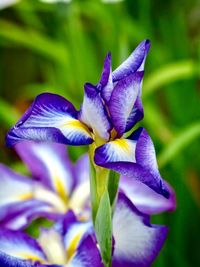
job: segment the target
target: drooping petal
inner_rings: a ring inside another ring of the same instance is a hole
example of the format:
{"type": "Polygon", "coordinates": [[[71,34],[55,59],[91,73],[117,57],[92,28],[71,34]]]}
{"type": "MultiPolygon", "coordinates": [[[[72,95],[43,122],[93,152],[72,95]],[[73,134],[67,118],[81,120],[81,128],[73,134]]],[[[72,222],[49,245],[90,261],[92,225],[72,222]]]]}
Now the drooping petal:
{"type": "Polygon", "coordinates": [[[33,194],[32,190],[33,184],[32,180],[29,178],[14,172],[3,164],[0,164],[0,207],[4,205],[20,201],[31,199],[33,198],[33,194]]]}
{"type": "Polygon", "coordinates": [[[94,161],[97,165],[114,170],[125,176],[141,181],[154,190],[158,193],[169,199],[169,193],[167,188],[159,173],[156,160],[155,150],[151,139],[145,129],[139,128],[127,139],[117,139],[99,147],[95,151],[94,161]]]}
{"type": "Polygon", "coordinates": [[[142,109],[137,107],[141,107],[140,106],[141,102],[139,102],[140,89],[143,76],[144,72],[135,72],[119,81],[115,87],[112,93],[108,106],[111,117],[112,122],[114,127],[118,133],[119,136],[122,136],[125,131],[131,129],[135,125],[137,121],[143,117],[143,114],[141,114],[142,109]],[[135,105],[137,99],[137,106],[135,105]]]}
{"type": "Polygon", "coordinates": [[[89,234],[83,241],[82,241],[77,250],[77,251],[67,266],[70,267],[89,267],[93,266],[98,267],[103,267],[103,263],[102,263],[99,251],[95,242],[89,234]]]}
{"type": "Polygon", "coordinates": [[[106,103],[109,101],[113,90],[112,72],[111,59],[111,55],[112,54],[108,53],[105,59],[104,64],[104,65],[100,81],[97,86],[97,87],[100,91],[102,97],[106,103]]]}
{"type": "Polygon", "coordinates": [[[38,261],[42,263],[45,263],[47,259],[40,246],[39,245],[36,240],[24,233],[19,231],[14,231],[3,228],[1,228],[0,231],[0,251],[9,255],[15,257],[22,259],[26,259],[34,261],[38,261]]]}
{"type": "Polygon", "coordinates": [[[100,254],[96,244],[96,240],[94,236],[94,232],[92,224],[92,221],[82,222],[77,220],[75,216],[73,211],[69,210],[67,214],[60,218],[55,226],[55,227],[61,234],[64,238],[64,245],[67,257],[68,264],[66,265],[69,267],[80,267],[78,266],[87,267],[95,266],[99,267],[103,267],[101,260],[100,254]]]}
{"type": "Polygon", "coordinates": [[[58,215],[53,207],[47,203],[34,199],[30,200],[13,203],[2,206],[1,205],[0,212],[0,227],[5,227],[12,230],[20,230],[25,228],[34,220],[41,217],[46,218],[53,220],[57,219],[59,215],[58,215]]]}
{"type": "Polygon", "coordinates": [[[25,140],[44,141],[48,141],[66,144],[75,145],[82,145],[89,144],[93,142],[93,140],[87,127],[77,119],[77,112],[72,104],[61,96],[49,93],[45,93],[36,97],[35,101],[13,128],[9,131],[7,137],[6,142],[8,146],[12,146],[20,141],[25,140]]]}
{"type": "Polygon", "coordinates": [[[19,143],[14,147],[22,159],[28,166],[34,177],[41,181],[44,186],[52,190],[58,194],[61,198],[66,199],[68,198],[74,186],[75,182],[73,174],[73,167],[68,157],[65,145],[53,143],[26,141],[22,141],[24,142],[19,143]]]}
{"type": "Polygon", "coordinates": [[[157,214],[161,212],[167,211],[171,211],[175,210],[176,206],[176,202],[175,193],[170,185],[169,185],[165,182],[170,193],[170,195],[169,199],[167,199],[161,195],[157,193],[145,184],[138,181],[129,177],[124,177],[124,176],[120,178],[120,180],[119,187],[131,201],[136,207],[139,210],[143,213],[151,215],[152,214],[157,214]]]}
{"type": "Polygon", "coordinates": [[[108,115],[107,111],[100,96],[98,91],[94,85],[87,83],[85,85],[85,92],[82,106],[80,111],[79,118],[82,122],[88,125],[93,131],[96,136],[101,138],[105,140],[108,140],[110,136],[109,132],[111,129],[111,124],[108,115]]]}
{"type": "Polygon", "coordinates": [[[150,266],[158,254],[162,247],[166,238],[167,233],[167,229],[165,226],[151,225],[149,216],[145,215],[138,211],[129,199],[123,194],[119,193],[118,199],[115,212],[114,211],[113,224],[114,247],[112,267],[125,267],[140,266],[145,267],[150,266]]]}
{"type": "Polygon", "coordinates": [[[112,73],[113,81],[114,82],[118,81],[133,73],[137,71],[142,71],[144,70],[144,66],[145,60],[149,50],[150,46],[150,42],[149,40],[145,40],[141,42],[127,59],[112,73]]]}
{"type": "Polygon", "coordinates": [[[68,223],[68,228],[66,228],[66,232],[64,236],[64,240],[65,250],[66,250],[68,259],[69,259],[74,256],[74,254],[77,250],[79,246],[86,236],[92,233],[93,233],[92,223],[91,221],[87,222],[80,222],[78,221],[70,225],[68,223]]]}

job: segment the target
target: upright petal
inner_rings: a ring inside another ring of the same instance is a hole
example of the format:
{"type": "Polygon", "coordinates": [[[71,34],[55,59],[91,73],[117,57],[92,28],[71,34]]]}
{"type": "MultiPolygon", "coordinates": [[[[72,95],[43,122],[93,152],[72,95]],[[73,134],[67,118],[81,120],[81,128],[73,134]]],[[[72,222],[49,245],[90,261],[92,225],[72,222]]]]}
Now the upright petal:
{"type": "Polygon", "coordinates": [[[136,72],[137,71],[142,71],[144,70],[144,66],[145,60],[149,50],[150,46],[150,42],[149,40],[145,40],[141,42],[127,59],[112,73],[113,78],[113,82],[119,81],[132,73],[136,72]]]}
{"type": "Polygon", "coordinates": [[[114,246],[112,267],[125,267],[140,266],[145,267],[150,266],[158,254],[162,247],[166,238],[167,233],[167,229],[165,226],[151,225],[149,216],[145,215],[138,211],[128,198],[123,194],[119,193],[116,209],[114,213],[113,222],[113,226],[114,246]]]}
{"type": "Polygon", "coordinates": [[[127,177],[122,176],[120,179],[119,187],[131,201],[135,205],[137,209],[143,213],[151,215],[152,214],[157,214],[161,212],[167,211],[171,211],[175,210],[176,206],[176,202],[175,193],[171,186],[167,184],[166,183],[169,193],[170,191],[170,195],[169,199],[168,199],[157,193],[149,187],[143,183],[134,179],[127,177]]]}
{"type": "Polygon", "coordinates": [[[9,131],[7,137],[6,142],[8,146],[12,146],[20,141],[24,140],[47,141],[73,145],[82,145],[89,144],[93,142],[93,140],[87,127],[77,119],[77,112],[72,104],[61,96],[49,93],[45,93],[36,97],[35,101],[13,128],[9,131]]]}
{"type": "Polygon", "coordinates": [[[81,121],[89,126],[93,131],[95,136],[101,138],[105,140],[108,140],[110,136],[109,132],[111,129],[111,125],[106,108],[105,107],[102,100],[96,87],[86,82],[85,87],[85,92],[82,106],[80,112],[79,117],[81,121]]]}
{"type": "Polygon", "coordinates": [[[75,180],[73,174],[73,166],[68,157],[67,152],[65,145],[53,143],[26,141],[22,141],[24,142],[18,143],[15,147],[17,152],[25,163],[27,164],[33,175],[36,179],[41,181],[45,187],[49,188],[55,192],[63,199],[67,199],[71,193],[75,183],[75,180]]]}
{"type": "Polygon", "coordinates": [[[155,151],[153,144],[148,134],[145,129],[139,128],[127,139],[117,139],[99,147],[95,151],[94,161],[97,165],[114,170],[125,176],[141,181],[154,190],[158,193],[169,199],[169,192],[166,186],[159,173],[157,166],[155,151]]]}
{"type": "Polygon", "coordinates": [[[136,72],[128,76],[119,81],[115,87],[112,93],[108,106],[114,128],[115,128],[119,136],[122,136],[125,131],[131,129],[135,125],[137,121],[143,117],[143,111],[139,104],[140,104],[139,99],[141,83],[143,76],[144,72],[136,72]],[[136,102],[137,99],[137,104],[136,102]]]}
{"type": "Polygon", "coordinates": [[[113,88],[112,73],[111,59],[111,55],[112,54],[108,53],[105,59],[104,64],[104,65],[100,81],[97,86],[97,87],[100,91],[102,97],[106,103],[109,101],[112,93],[113,88]]]}

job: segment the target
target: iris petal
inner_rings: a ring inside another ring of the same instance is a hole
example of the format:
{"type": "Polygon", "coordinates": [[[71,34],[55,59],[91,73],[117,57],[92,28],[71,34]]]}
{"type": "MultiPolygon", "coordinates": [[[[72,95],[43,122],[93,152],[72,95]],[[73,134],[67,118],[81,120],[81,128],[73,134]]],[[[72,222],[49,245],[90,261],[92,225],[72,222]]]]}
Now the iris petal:
{"type": "Polygon", "coordinates": [[[30,169],[34,177],[42,182],[44,186],[52,190],[58,194],[61,198],[66,200],[69,196],[72,191],[74,184],[73,167],[71,162],[67,155],[66,147],[61,144],[52,143],[27,141],[22,142],[17,144],[15,148],[22,159],[26,163],[30,169]]]}
{"type": "Polygon", "coordinates": [[[144,116],[141,113],[142,109],[138,108],[140,103],[139,99],[141,83],[143,76],[144,72],[137,72],[133,74],[128,76],[118,82],[113,91],[108,105],[109,110],[111,117],[112,122],[114,127],[118,133],[120,137],[126,130],[130,130],[136,123],[140,119],[144,116]],[[136,102],[137,99],[137,104],[136,102]]]}
{"type": "Polygon", "coordinates": [[[81,121],[88,125],[88,126],[92,128],[93,131],[96,136],[106,140],[108,140],[110,136],[109,132],[111,129],[111,124],[108,115],[107,111],[99,94],[95,86],[92,85],[88,83],[86,84],[85,85],[85,91],[84,98],[79,117],[81,121]]]}
{"type": "Polygon", "coordinates": [[[166,238],[167,233],[167,229],[165,226],[151,225],[149,216],[145,215],[138,211],[129,199],[123,194],[119,192],[118,202],[117,200],[116,209],[113,218],[113,233],[114,239],[113,266],[116,267],[146,266],[150,266],[153,261],[156,257],[161,249],[166,238]]]}
{"type": "Polygon", "coordinates": [[[14,172],[10,169],[2,164],[0,164],[0,177],[1,175],[0,184],[0,206],[20,201],[31,199],[33,198],[33,194],[32,190],[33,182],[29,178],[14,172]]]}
{"type": "Polygon", "coordinates": [[[144,66],[145,60],[149,50],[150,46],[150,42],[149,40],[145,40],[141,42],[127,59],[113,72],[113,82],[116,82],[137,71],[142,71],[144,70],[144,66]]]}
{"type": "Polygon", "coordinates": [[[156,158],[155,151],[152,140],[144,128],[139,128],[127,139],[117,139],[101,146],[96,149],[95,152],[94,160],[97,165],[114,170],[125,176],[141,181],[154,190],[158,193],[169,199],[169,192],[166,186],[159,173],[156,158]]]}
{"type": "Polygon", "coordinates": [[[36,97],[36,98],[32,105],[26,112],[22,118],[18,122],[9,132],[7,136],[6,142],[8,146],[12,146],[18,142],[24,140],[49,141],[73,145],[83,145],[92,143],[93,141],[88,128],[77,119],[77,112],[72,104],[68,101],[62,97],[57,95],[48,93],[44,93],[36,97]]]}
{"type": "Polygon", "coordinates": [[[26,234],[18,231],[14,231],[2,228],[0,230],[0,251],[12,256],[22,259],[28,259],[30,260],[37,261],[45,263],[46,261],[46,257],[38,243],[37,243],[35,239],[32,238],[26,234]]]}
{"type": "Polygon", "coordinates": [[[120,178],[120,182],[119,187],[132,202],[136,207],[139,210],[143,213],[151,215],[152,214],[157,214],[161,212],[167,211],[171,211],[175,210],[176,206],[176,203],[175,194],[171,186],[167,184],[166,183],[169,193],[170,191],[170,198],[168,199],[157,193],[146,185],[145,184],[138,181],[129,177],[124,177],[124,176],[120,178]]]}
{"type": "Polygon", "coordinates": [[[100,81],[97,86],[101,91],[100,90],[101,95],[106,103],[109,101],[113,90],[112,72],[111,59],[111,55],[112,54],[108,53],[105,59],[104,64],[104,65],[100,81]]]}

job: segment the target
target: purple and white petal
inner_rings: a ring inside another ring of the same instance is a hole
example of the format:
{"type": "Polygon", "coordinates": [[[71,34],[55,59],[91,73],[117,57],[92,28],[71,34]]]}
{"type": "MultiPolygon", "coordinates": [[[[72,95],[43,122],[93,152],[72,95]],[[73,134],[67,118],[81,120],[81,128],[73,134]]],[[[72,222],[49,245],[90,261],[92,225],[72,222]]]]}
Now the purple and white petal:
{"type": "Polygon", "coordinates": [[[71,193],[74,186],[75,182],[73,174],[73,167],[67,154],[66,146],[61,144],[52,143],[27,141],[23,141],[23,142],[16,144],[15,148],[22,160],[26,163],[33,175],[33,177],[42,182],[44,186],[52,190],[58,194],[62,199],[67,199],[71,193]]]}
{"type": "Polygon", "coordinates": [[[90,186],[89,175],[90,171],[89,158],[88,154],[84,154],[79,158],[74,167],[74,169],[76,184],[69,200],[69,207],[75,211],[77,215],[81,213],[85,213],[85,209],[88,205],[89,207],[90,199],[90,186]]]}
{"type": "Polygon", "coordinates": [[[61,234],[54,228],[54,227],[46,229],[44,228],[41,229],[40,235],[38,239],[38,242],[40,245],[45,254],[46,255],[49,262],[55,264],[59,264],[67,266],[69,265],[65,265],[67,262],[67,257],[66,252],[64,247],[63,238],[61,234]]]}
{"type": "Polygon", "coordinates": [[[115,210],[113,218],[113,226],[114,246],[112,266],[115,267],[127,267],[138,266],[145,267],[150,266],[160,251],[163,245],[167,235],[168,230],[166,226],[152,225],[150,223],[150,219],[148,215],[145,215],[138,211],[129,199],[123,194],[119,193],[118,199],[115,210]]]}
{"type": "Polygon", "coordinates": [[[95,150],[95,153],[94,160],[96,164],[104,167],[105,165],[105,168],[108,163],[121,162],[132,162],[132,163],[136,162],[135,155],[136,146],[136,142],[137,141],[129,139],[119,138],[112,141],[111,141],[99,147],[95,150]]]}
{"type": "Polygon", "coordinates": [[[125,132],[127,132],[132,129],[133,126],[138,122],[143,119],[144,115],[144,112],[142,103],[140,93],[137,97],[137,98],[129,116],[127,119],[126,123],[126,127],[125,132]]]}
{"type": "Polygon", "coordinates": [[[32,186],[33,188],[33,183],[31,179],[20,174],[16,173],[4,165],[0,163],[0,207],[4,205],[8,204],[25,200],[32,199],[33,197],[32,186]]]}
{"type": "Polygon", "coordinates": [[[80,111],[79,118],[82,122],[89,126],[93,131],[95,136],[102,138],[100,139],[108,140],[110,136],[111,125],[107,111],[100,96],[100,95],[95,86],[91,85],[93,84],[86,83],[85,86],[85,92],[82,106],[80,111]]]}
{"type": "Polygon", "coordinates": [[[6,140],[7,146],[12,146],[20,141],[25,140],[44,141],[48,141],[72,145],[82,145],[89,144],[93,142],[91,135],[87,127],[77,119],[77,112],[73,105],[67,100],[61,96],[49,93],[45,93],[37,96],[35,100],[31,106],[17,123],[8,133],[6,140]]]}
{"type": "Polygon", "coordinates": [[[168,199],[157,193],[149,187],[143,183],[134,179],[127,177],[122,176],[120,179],[119,187],[131,201],[135,205],[137,209],[143,213],[151,215],[152,214],[157,214],[166,211],[174,211],[176,207],[176,200],[175,193],[171,186],[166,183],[169,193],[170,191],[170,195],[169,199],[168,199]]]}
{"type": "Polygon", "coordinates": [[[144,183],[158,193],[169,199],[169,191],[161,177],[158,170],[157,165],[154,147],[152,142],[145,129],[139,128],[127,139],[116,139],[101,146],[96,149],[95,152],[94,160],[97,165],[114,170],[125,176],[138,180],[144,183]]]}
{"type": "Polygon", "coordinates": [[[13,203],[2,206],[1,205],[0,212],[0,225],[1,227],[5,227],[12,230],[20,230],[25,228],[34,220],[41,217],[46,218],[53,220],[56,220],[59,216],[56,212],[56,210],[52,206],[47,203],[38,200],[32,199],[34,200],[30,200],[13,203]]]}
{"type": "Polygon", "coordinates": [[[64,237],[64,244],[68,259],[72,257],[85,237],[91,234],[93,234],[93,230],[92,221],[84,222],[82,222],[78,221],[74,223],[70,225],[71,224],[68,224],[68,228],[64,229],[66,230],[64,237]]]}
{"type": "Polygon", "coordinates": [[[97,247],[96,243],[90,235],[88,235],[81,243],[78,248],[75,254],[67,266],[70,267],[89,267],[93,266],[98,267],[103,267],[103,262],[102,264],[100,253],[97,247]]]}
{"type": "Polygon", "coordinates": [[[100,81],[97,86],[97,89],[100,90],[101,95],[105,102],[107,103],[110,99],[113,89],[112,72],[111,59],[111,55],[112,54],[108,53],[104,61],[104,65],[103,70],[102,72],[100,81]]]}
{"type": "Polygon", "coordinates": [[[143,71],[144,69],[144,65],[146,58],[147,55],[150,48],[150,42],[149,40],[145,40],[141,42],[127,59],[112,73],[113,81],[114,82],[116,82],[137,71],[143,71]]]}
{"type": "MultiPolygon", "coordinates": [[[[144,72],[135,72],[119,81],[115,87],[114,87],[108,106],[112,122],[114,127],[118,134],[118,136],[122,136],[125,131],[130,129],[135,125],[138,120],[138,118],[142,118],[141,114],[137,114],[138,110],[135,106],[137,98],[139,97],[141,89],[142,80],[144,72]]],[[[141,103],[142,102],[138,103],[137,102],[137,106],[141,103]]],[[[140,113],[142,109],[139,109],[140,113]]]]}
{"type": "Polygon", "coordinates": [[[34,261],[39,261],[40,263],[44,263],[48,260],[47,259],[44,253],[39,245],[35,239],[22,232],[18,231],[14,231],[3,228],[1,228],[0,231],[0,251],[9,255],[15,257],[22,259],[26,259],[34,261]]]}

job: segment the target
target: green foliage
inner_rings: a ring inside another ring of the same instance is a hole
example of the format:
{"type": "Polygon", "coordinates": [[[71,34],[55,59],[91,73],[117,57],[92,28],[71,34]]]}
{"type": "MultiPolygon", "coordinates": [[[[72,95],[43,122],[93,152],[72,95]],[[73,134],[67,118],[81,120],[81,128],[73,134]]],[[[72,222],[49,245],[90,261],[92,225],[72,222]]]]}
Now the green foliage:
{"type": "Polygon", "coordinates": [[[118,192],[118,188],[120,175],[117,173],[113,171],[110,171],[108,181],[108,190],[111,206],[114,206],[116,198],[118,192]]]}
{"type": "Polygon", "coordinates": [[[112,224],[111,215],[110,200],[109,195],[107,191],[105,191],[101,198],[98,210],[95,221],[95,229],[98,242],[99,246],[100,246],[101,254],[104,264],[105,267],[109,267],[111,263],[112,242],[112,224]]]}
{"type": "MultiPolygon", "coordinates": [[[[200,245],[198,235],[200,195],[199,191],[200,183],[199,125],[200,121],[199,81],[200,71],[200,51],[199,4],[197,0],[174,1],[126,0],[118,4],[104,4],[99,1],[83,1],[73,0],[71,4],[48,5],[34,0],[25,0],[10,8],[0,11],[0,145],[1,149],[0,160],[11,165],[19,163],[14,152],[5,148],[4,143],[4,137],[7,130],[15,122],[37,94],[46,91],[62,94],[74,103],[78,109],[82,99],[84,82],[96,83],[99,79],[104,57],[107,51],[111,51],[114,69],[129,54],[142,39],[148,38],[153,42],[146,64],[143,91],[143,101],[145,113],[145,117],[141,124],[147,128],[155,144],[162,175],[176,190],[178,206],[176,213],[166,214],[159,219],[170,228],[169,237],[163,250],[154,265],[159,267],[176,266],[182,266],[187,267],[200,265],[200,257],[198,249],[200,245]]],[[[73,159],[83,152],[83,148],[70,149],[73,159]]],[[[95,184],[95,176],[91,182],[95,184]]]]}

